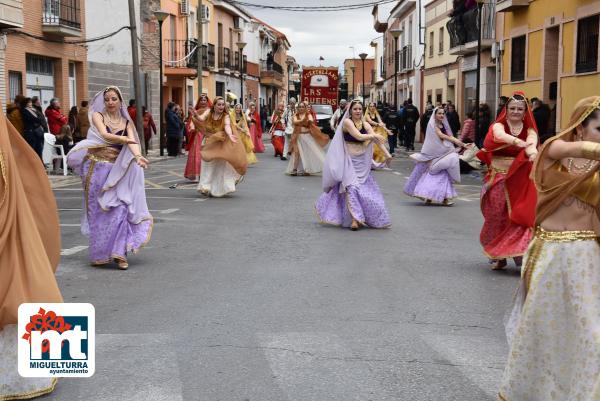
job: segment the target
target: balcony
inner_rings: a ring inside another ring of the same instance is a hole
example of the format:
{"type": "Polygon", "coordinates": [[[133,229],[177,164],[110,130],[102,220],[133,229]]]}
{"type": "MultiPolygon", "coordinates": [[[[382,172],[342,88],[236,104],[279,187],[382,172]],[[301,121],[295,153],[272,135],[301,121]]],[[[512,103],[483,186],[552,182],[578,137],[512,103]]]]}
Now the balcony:
{"type": "Polygon", "coordinates": [[[21,0],[0,0],[0,29],[15,28],[22,28],[24,23],[23,14],[23,5],[21,0]]]}
{"type": "Polygon", "coordinates": [[[528,7],[530,0],[497,0],[496,9],[497,12],[510,12],[515,10],[519,8],[528,7]]]}
{"type": "Polygon", "coordinates": [[[265,61],[261,61],[261,67],[260,78],[261,84],[268,86],[273,86],[281,89],[285,88],[283,80],[284,80],[283,69],[281,65],[275,62],[269,63],[265,61]]]}
{"type": "MultiPolygon", "coordinates": [[[[451,18],[447,25],[448,32],[450,36],[450,48],[449,53],[452,55],[469,55],[477,53],[477,43],[479,24],[478,9],[474,8],[460,15],[451,18]]],[[[490,49],[495,39],[495,3],[489,2],[483,5],[482,10],[482,19],[481,46],[482,50],[490,49]]]]}
{"type": "Polygon", "coordinates": [[[165,64],[165,75],[170,76],[180,76],[192,78],[197,76],[197,58],[196,41],[177,39],[164,39],[163,41],[165,64]]]}
{"type": "Polygon", "coordinates": [[[81,28],[81,17],[80,0],[43,0],[42,29],[44,33],[52,34],[65,37],[79,37],[82,35],[81,28]]]}

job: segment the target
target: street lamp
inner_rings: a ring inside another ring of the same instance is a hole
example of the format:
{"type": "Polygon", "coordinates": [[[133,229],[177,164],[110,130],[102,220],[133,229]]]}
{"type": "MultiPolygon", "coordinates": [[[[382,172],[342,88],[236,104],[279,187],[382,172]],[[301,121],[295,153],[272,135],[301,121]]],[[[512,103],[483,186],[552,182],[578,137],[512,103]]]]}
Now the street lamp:
{"type": "Polygon", "coordinates": [[[399,58],[398,47],[398,40],[403,31],[402,29],[395,28],[390,30],[390,32],[394,39],[395,44],[394,47],[395,50],[394,55],[394,106],[395,110],[398,110],[398,89],[397,78],[399,58]]]}
{"type": "Polygon", "coordinates": [[[477,146],[481,147],[483,142],[481,138],[480,119],[479,115],[480,93],[481,67],[481,47],[482,25],[482,10],[485,0],[477,0],[478,14],[478,29],[477,52],[477,63],[476,70],[477,68],[476,83],[476,91],[475,108],[476,140],[477,146]]]}
{"type": "Polygon", "coordinates": [[[291,59],[287,59],[286,61],[288,74],[287,85],[287,102],[289,105],[290,93],[290,84],[291,80],[290,80],[292,72],[293,72],[293,67],[294,63],[291,59]]]}
{"type": "Polygon", "coordinates": [[[245,42],[237,42],[236,44],[239,49],[240,67],[240,103],[243,107],[243,100],[244,96],[243,91],[243,82],[244,84],[243,77],[243,65],[244,67],[243,58],[243,51],[244,47],[248,44],[245,42]]]}
{"type": "Polygon", "coordinates": [[[162,33],[162,27],[164,20],[171,14],[167,12],[162,10],[156,10],[154,14],[159,24],[159,63],[160,67],[159,76],[159,97],[160,119],[160,156],[164,156],[164,145],[166,141],[165,134],[164,107],[163,100],[163,69],[162,48],[163,44],[162,33]]]}
{"type": "Polygon", "coordinates": [[[352,73],[352,98],[356,97],[355,96],[355,88],[354,84],[355,80],[355,76],[354,73],[355,69],[354,62],[354,58],[353,61],[353,65],[349,67],[352,73]]]}
{"type": "Polygon", "coordinates": [[[360,53],[359,56],[361,58],[362,62],[362,97],[363,105],[365,102],[365,60],[368,55],[365,53],[360,53]]]}

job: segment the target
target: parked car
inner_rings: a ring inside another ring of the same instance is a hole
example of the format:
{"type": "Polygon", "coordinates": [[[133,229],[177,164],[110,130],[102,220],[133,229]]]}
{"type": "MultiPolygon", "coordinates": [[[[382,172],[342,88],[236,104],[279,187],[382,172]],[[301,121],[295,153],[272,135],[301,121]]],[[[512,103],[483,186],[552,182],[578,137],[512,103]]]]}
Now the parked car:
{"type": "Polygon", "coordinates": [[[325,105],[313,104],[311,106],[317,117],[317,124],[321,131],[326,134],[331,138],[336,134],[330,125],[330,120],[333,114],[333,110],[331,105],[325,105]]]}

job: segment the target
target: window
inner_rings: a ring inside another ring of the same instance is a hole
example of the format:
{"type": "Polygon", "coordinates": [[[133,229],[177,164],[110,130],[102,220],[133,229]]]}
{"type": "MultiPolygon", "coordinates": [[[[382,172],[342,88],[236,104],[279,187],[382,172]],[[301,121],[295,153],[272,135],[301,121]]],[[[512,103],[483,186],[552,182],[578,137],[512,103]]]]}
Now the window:
{"type": "Polygon", "coordinates": [[[595,72],[598,68],[598,48],[600,15],[596,15],[591,17],[585,18],[578,21],[577,34],[577,45],[576,68],[576,73],[595,72]]]}
{"type": "Polygon", "coordinates": [[[440,54],[444,52],[444,29],[442,26],[439,30],[439,50],[438,50],[440,54]]]}
{"type": "Polygon", "coordinates": [[[22,90],[22,73],[18,71],[9,71],[9,101],[13,101],[16,96],[23,93],[22,90]]]}
{"type": "Polygon", "coordinates": [[[525,66],[526,44],[526,36],[521,36],[512,39],[511,53],[511,81],[523,81],[525,78],[525,66]]]}
{"type": "Polygon", "coordinates": [[[429,57],[433,57],[434,51],[434,31],[430,32],[429,45],[429,57]]]}
{"type": "Polygon", "coordinates": [[[35,55],[27,54],[26,57],[26,72],[29,73],[36,74],[53,76],[54,72],[54,63],[53,59],[35,55]]]}

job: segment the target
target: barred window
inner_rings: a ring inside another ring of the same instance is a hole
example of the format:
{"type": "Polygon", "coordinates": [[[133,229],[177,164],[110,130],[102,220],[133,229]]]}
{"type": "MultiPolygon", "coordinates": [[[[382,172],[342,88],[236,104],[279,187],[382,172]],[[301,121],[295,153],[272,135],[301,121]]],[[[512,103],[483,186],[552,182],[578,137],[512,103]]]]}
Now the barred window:
{"type": "Polygon", "coordinates": [[[40,56],[31,54],[26,54],[26,72],[34,74],[48,75],[52,76],[54,73],[54,60],[50,58],[40,56]]]}
{"type": "Polygon", "coordinates": [[[526,44],[526,36],[521,36],[512,39],[511,54],[511,81],[523,81],[525,78],[525,66],[526,44]]]}
{"type": "Polygon", "coordinates": [[[598,68],[598,44],[600,28],[600,15],[596,15],[591,17],[585,18],[578,21],[577,32],[577,45],[576,68],[576,73],[595,72],[598,68]]]}

